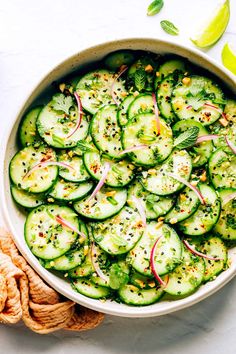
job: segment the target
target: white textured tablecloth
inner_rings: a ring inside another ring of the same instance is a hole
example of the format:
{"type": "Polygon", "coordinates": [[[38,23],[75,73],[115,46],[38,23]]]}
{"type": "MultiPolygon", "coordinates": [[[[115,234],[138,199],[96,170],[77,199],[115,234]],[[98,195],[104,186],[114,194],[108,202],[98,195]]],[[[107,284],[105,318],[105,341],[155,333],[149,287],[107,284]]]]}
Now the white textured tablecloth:
{"type": "MultiPolygon", "coordinates": [[[[207,12],[211,12],[218,0],[165,0],[165,6],[158,16],[146,17],[146,9],[150,0],[37,0],[0,0],[0,142],[6,128],[13,121],[22,102],[43,75],[62,60],[86,47],[105,41],[121,38],[138,37],[171,38],[160,29],[159,20],[166,19],[173,21],[180,30],[180,36],[174,38],[175,42],[193,46],[188,38],[201,19],[207,12]]],[[[0,354],[26,354],[31,353],[62,354],[66,353],[97,354],[141,353],[176,354],[232,354],[236,352],[236,281],[234,280],[215,295],[190,308],[163,317],[148,319],[125,319],[107,316],[103,325],[92,331],[75,335],[71,333],[42,336],[32,333],[21,325],[11,327],[0,325],[0,354]]],[[[231,0],[231,20],[226,33],[220,41],[208,51],[209,55],[220,61],[221,49],[226,41],[236,43],[236,0],[231,0]]]]}

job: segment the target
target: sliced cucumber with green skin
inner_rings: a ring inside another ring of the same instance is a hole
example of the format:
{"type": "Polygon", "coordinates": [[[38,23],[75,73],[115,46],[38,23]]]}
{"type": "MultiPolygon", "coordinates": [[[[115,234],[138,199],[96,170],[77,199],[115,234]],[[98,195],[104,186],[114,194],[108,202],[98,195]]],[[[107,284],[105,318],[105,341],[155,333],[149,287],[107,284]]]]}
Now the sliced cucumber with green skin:
{"type": "Polygon", "coordinates": [[[12,185],[11,188],[11,192],[12,196],[16,203],[26,208],[34,208],[41,205],[45,202],[45,197],[44,193],[42,194],[36,194],[30,193],[16,187],[17,186],[12,185]]]}
{"type": "Polygon", "coordinates": [[[205,264],[203,258],[194,255],[189,251],[185,247],[183,251],[181,264],[175,268],[173,272],[169,274],[169,278],[167,284],[164,289],[165,292],[171,295],[178,296],[184,296],[189,295],[195,291],[199,286],[202,282],[204,278],[205,268],[205,264]]]}
{"type": "Polygon", "coordinates": [[[223,119],[218,121],[211,126],[210,125],[211,132],[212,134],[216,134],[221,136],[220,138],[216,139],[214,139],[213,143],[216,148],[225,148],[229,149],[229,148],[226,142],[225,137],[227,137],[228,138],[230,142],[236,146],[236,101],[234,100],[227,100],[226,103],[224,110],[224,115],[223,119]]]}
{"type": "Polygon", "coordinates": [[[133,270],[130,276],[129,283],[139,288],[140,289],[151,289],[157,287],[158,285],[153,278],[148,277],[141,274],[133,270]]]}
{"type": "Polygon", "coordinates": [[[109,288],[102,286],[97,285],[90,280],[85,278],[78,278],[72,282],[72,288],[74,289],[81,294],[94,299],[98,299],[107,298],[110,294],[111,292],[109,288]]]}
{"type": "Polygon", "coordinates": [[[42,106],[37,106],[39,107],[35,107],[28,112],[23,118],[20,124],[18,132],[19,139],[22,146],[23,147],[25,147],[36,142],[42,141],[37,131],[36,125],[36,121],[41,110],[42,110],[42,106]]]}
{"type": "Polygon", "coordinates": [[[141,289],[131,284],[126,284],[118,290],[118,294],[122,302],[123,302],[129,305],[142,306],[149,305],[154,303],[158,301],[162,296],[164,292],[161,288],[156,287],[152,289],[141,289]]]}
{"type": "Polygon", "coordinates": [[[200,201],[198,197],[195,192],[188,187],[187,187],[178,195],[177,200],[175,205],[171,210],[165,217],[165,222],[172,224],[175,224],[189,217],[196,211],[200,204],[200,201]]]}
{"type": "Polygon", "coordinates": [[[53,198],[60,201],[75,201],[79,200],[88,195],[88,194],[91,190],[93,187],[93,182],[89,181],[78,183],[64,181],[63,179],[59,179],[53,187],[49,194],[53,198]]]}
{"type": "Polygon", "coordinates": [[[146,276],[152,277],[152,272],[150,264],[151,251],[156,241],[161,237],[158,245],[157,246],[154,261],[155,259],[155,269],[159,275],[164,275],[168,273],[176,267],[179,263],[181,259],[182,249],[182,245],[180,240],[175,230],[166,224],[161,225],[158,223],[153,221],[148,224],[142,237],[134,248],[130,251],[129,256],[130,262],[133,268],[138,272],[146,276]]]}
{"type": "Polygon", "coordinates": [[[89,173],[94,179],[99,180],[101,179],[104,168],[106,162],[109,162],[110,166],[110,169],[105,180],[105,184],[112,187],[123,187],[130,183],[134,176],[134,171],[135,167],[130,161],[124,160],[116,161],[108,159],[106,155],[100,155],[99,152],[86,152],[83,156],[84,165],[89,173]]]}
{"type": "MultiPolygon", "coordinates": [[[[213,145],[211,141],[205,141],[201,143],[193,146],[187,150],[192,158],[192,161],[193,167],[199,167],[205,165],[208,161],[209,158],[212,153],[213,149],[213,145]]],[[[176,123],[172,128],[174,136],[177,136],[190,128],[195,127],[195,126],[200,129],[199,130],[198,137],[206,135],[210,134],[209,133],[208,131],[202,124],[190,119],[186,120],[183,120],[176,123]]]]}
{"type": "Polygon", "coordinates": [[[211,186],[204,184],[199,185],[199,189],[205,201],[205,204],[200,204],[196,212],[191,216],[178,224],[179,228],[183,233],[191,236],[195,236],[202,235],[210,231],[214,226],[217,222],[219,217],[221,208],[221,204],[219,199],[214,189],[211,186]]]}
{"type": "Polygon", "coordinates": [[[103,222],[93,223],[92,228],[93,236],[95,240],[104,251],[112,255],[117,255],[126,253],[135,246],[138,241],[142,235],[144,230],[143,223],[139,214],[136,210],[128,207],[124,207],[117,215],[112,218],[110,218],[103,222]]]}
{"type": "Polygon", "coordinates": [[[76,90],[81,100],[83,108],[92,114],[95,114],[102,106],[106,105],[110,105],[113,101],[111,94],[111,88],[113,84],[113,91],[117,101],[122,102],[123,100],[123,94],[126,90],[123,83],[122,77],[117,79],[116,80],[117,75],[114,73],[107,70],[100,69],[100,70],[91,71],[83,76],[79,81],[76,87],[76,90]]]}
{"type": "Polygon", "coordinates": [[[235,189],[231,189],[229,188],[227,189],[222,189],[218,191],[221,201],[221,213],[218,221],[214,229],[214,232],[218,234],[222,239],[227,240],[236,240],[236,198],[232,199],[226,203],[224,203],[225,198],[234,193],[235,193],[235,189]]]}
{"type": "Polygon", "coordinates": [[[135,58],[134,53],[130,50],[119,50],[108,54],[104,59],[104,63],[108,69],[116,71],[123,65],[130,65],[134,62],[135,58]]]}
{"type": "Polygon", "coordinates": [[[90,125],[90,132],[94,143],[98,149],[112,158],[121,158],[120,153],[122,151],[121,138],[121,129],[118,123],[117,118],[117,105],[108,105],[110,106],[105,106],[100,109],[93,118],[90,125]]]}
{"type": "Polygon", "coordinates": [[[205,125],[209,125],[213,123],[219,119],[221,115],[221,111],[223,107],[224,98],[222,90],[211,80],[205,77],[201,76],[190,76],[190,82],[185,84],[181,82],[173,89],[171,102],[174,111],[177,116],[180,120],[192,119],[205,125]],[[214,107],[204,105],[206,104],[213,105],[214,107]]]}
{"type": "Polygon", "coordinates": [[[60,162],[64,162],[72,167],[72,169],[65,168],[63,167],[59,167],[59,175],[64,179],[67,181],[76,182],[82,182],[87,181],[91,178],[85,167],[83,161],[82,157],[76,156],[76,154],[72,151],[62,150],[58,155],[58,159],[60,162]]]}
{"type": "Polygon", "coordinates": [[[142,172],[142,177],[141,182],[145,189],[151,193],[164,196],[172,194],[180,190],[184,185],[168,175],[168,173],[172,173],[177,176],[181,177],[188,181],[190,177],[192,168],[192,164],[190,155],[188,154],[186,150],[180,150],[182,151],[175,150],[167,160],[161,165],[155,167],[147,171],[142,172]]]}
{"type": "Polygon", "coordinates": [[[139,94],[131,103],[128,108],[127,114],[128,116],[128,120],[137,115],[145,113],[153,113],[154,111],[154,104],[153,99],[151,94],[143,93],[145,94],[139,94]]]}
{"type": "Polygon", "coordinates": [[[211,156],[209,160],[208,168],[211,180],[215,188],[232,188],[236,189],[236,155],[235,155],[231,152],[228,153],[222,149],[217,149],[211,156]]]}
{"type": "Polygon", "coordinates": [[[169,210],[173,207],[175,200],[175,198],[171,197],[161,197],[146,191],[142,184],[137,180],[135,180],[135,182],[130,185],[128,191],[128,197],[127,202],[130,207],[135,208],[136,206],[134,200],[131,198],[134,196],[142,201],[146,216],[147,219],[156,219],[160,216],[167,214],[169,210]]]}
{"type": "Polygon", "coordinates": [[[176,116],[173,110],[171,103],[171,98],[172,92],[174,87],[183,76],[184,75],[175,74],[175,73],[169,75],[162,80],[158,86],[157,95],[157,101],[161,116],[165,118],[169,123],[171,123],[176,120],[176,116]]]}
{"type": "Polygon", "coordinates": [[[136,116],[131,119],[123,129],[122,138],[122,144],[124,149],[133,148],[131,147],[142,145],[147,145],[147,147],[133,152],[128,153],[128,155],[136,164],[144,166],[153,166],[161,162],[167,158],[170,154],[172,150],[173,144],[172,131],[170,127],[162,120],[160,120],[160,135],[157,134],[157,124],[156,119],[154,114],[147,113],[143,113],[136,116]]]}
{"type": "Polygon", "coordinates": [[[58,166],[48,166],[34,170],[28,176],[27,174],[32,168],[38,164],[47,160],[56,161],[56,155],[53,149],[49,147],[42,145],[37,146],[29,146],[17,152],[10,162],[9,170],[10,176],[13,182],[17,187],[29,192],[38,193],[44,192],[53,186],[57,179],[58,173],[58,166]]]}
{"type": "Polygon", "coordinates": [[[73,269],[69,271],[68,272],[68,276],[73,279],[87,277],[91,275],[94,271],[94,270],[91,259],[91,253],[89,249],[87,247],[89,246],[84,246],[86,247],[85,250],[86,250],[85,254],[85,258],[81,265],[80,265],[73,269]]]}
{"type": "Polygon", "coordinates": [[[59,257],[66,253],[71,248],[78,236],[78,234],[67,227],[63,226],[56,221],[56,216],[60,215],[64,219],[70,223],[77,229],[80,225],[80,221],[73,210],[70,208],[65,206],[51,205],[43,205],[32,210],[27,217],[25,224],[25,240],[32,253],[39,258],[52,260],[59,257]]]}
{"type": "Polygon", "coordinates": [[[159,67],[156,77],[155,82],[155,87],[157,87],[160,82],[161,81],[166,77],[171,74],[175,72],[180,72],[185,73],[188,69],[185,61],[183,60],[175,59],[171,59],[166,61],[159,67]]]}
{"type": "Polygon", "coordinates": [[[127,112],[129,107],[129,106],[134,99],[134,96],[132,95],[128,95],[121,104],[118,109],[117,115],[117,119],[119,124],[121,127],[127,124],[128,120],[127,112]]]}
{"type": "Polygon", "coordinates": [[[53,109],[54,97],[41,111],[39,115],[36,123],[39,134],[44,141],[49,145],[58,148],[71,148],[75,146],[79,140],[85,139],[88,133],[88,129],[89,125],[86,116],[83,114],[79,129],[73,134],[74,135],[69,136],[71,132],[73,132],[75,126],[78,119],[78,108],[72,101],[72,105],[68,114],[60,110],[53,109]]]}
{"type": "Polygon", "coordinates": [[[81,201],[75,202],[73,206],[77,213],[85,217],[90,219],[103,220],[116,214],[122,209],[126,202],[127,198],[127,191],[124,189],[115,189],[108,187],[103,186],[93,199],[88,202],[88,197],[83,198],[81,201]]]}
{"type": "Polygon", "coordinates": [[[91,277],[90,275],[90,280],[95,284],[101,286],[110,287],[109,280],[110,271],[109,273],[110,264],[110,260],[107,253],[102,250],[99,246],[94,243],[91,250],[91,256],[93,259],[93,264],[97,264],[104,276],[104,278],[102,278],[97,274],[95,268],[91,277]]]}

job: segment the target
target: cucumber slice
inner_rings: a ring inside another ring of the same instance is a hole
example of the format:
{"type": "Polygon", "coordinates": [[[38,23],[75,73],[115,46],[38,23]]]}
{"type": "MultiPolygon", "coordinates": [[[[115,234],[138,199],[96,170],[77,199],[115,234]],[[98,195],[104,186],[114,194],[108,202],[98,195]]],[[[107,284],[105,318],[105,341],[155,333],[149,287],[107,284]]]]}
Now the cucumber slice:
{"type": "Polygon", "coordinates": [[[186,187],[178,196],[176,203],[174,207],[165,217],[165,222],[172,224],[174,224],[183,220],[184,220],[189,217],[196,211],[200,204],[200,201],[198,197],[195,192],[188,187],[186,187]]]}
{"type": "Polygon", "coordinates": [[[96,114],[93,118],[90,125],[90,132],[94,143],[98,149],[112,158],[120,158],[120,152],[122,151],[121,138],[121,129],[118,124],[117,117],[117,105],[111,105],[107,106],[101,108],[96,114]]]}
{"type": "Polygon", "coordinates": [[[223,137],[218,138],[213,141],[215,147],[218,148],[225,148],[229,149],[224,137],[227,137],[231,143],[232,142],[236,147],[236,101],[234,100],[227,100],[226,103],[224,110],[224,117],[216,122],[210,127],[211,129],[212,134],[217,134],[223,137]]]}
{"type": "Polygon", "coordinates": [[[56,181],[58,174],[58,166],[49,166],[32,171],[31,175],[25,176],[33,167],[41,162],[48,160],[56,161],[56,155],[53,149],[42,145],[37,146],[30,146],[26,147],[15,154],[10,163],[9,170],[10,176],[13,182],[17,187],[29,192],[38,193],[44,192],[53,186],[56,181]]]}
{"type": "Polygon", "coordinates": [[[213,184],[215,188],[232,188],[236,189],[236,156],[232,153],[228,153],[222,149],[217,149],[211,156],[209,160],[209,165],[208,165],[210,177],[213,184]]]}
{"type": "Polygon", "coordinates": [[[102,278],[96,273],[94,268],[94,271],[91,277],[90,275],[90,280],[95,284],[101,286],[110,287],[109,277],[110,275],[110,263],[111,261],[109,257],[108,259],[108,254],[101,249],[98,245],[94,244],[92,249],[91,251],[91,255],[93,258],[93,264],[98,264],[100,269],[104,275],[107,279],[102,278]]]}
{"type": "Polygon", "coordinates": [[[165,292],[171,295],[178,296],[184,296],[189,295],[194,292],[199,285],[200,285],[204,278],[205,268],[205,264],[203,259],[194,255],[189,251],[185,247],[182,256],[182,261],[180,265],[175,268],[173,272],[169,274],[169,279],[167,285],[164,289],[165,292]]]}
{"type": "Polygon", "coordinates": [[[134,96],[132,95],[128,95],[130,96],[127,96],[118,108],[117,117],[118,122],[121,127],[127,124],[128,120],[127,112],[129,107],[129,106],[134,99],[134,96]]]}
{"type": "Polygon", "coordinates": [[[121,301],[129,305],[142,306],[149,305],[154,303],[158,301],[162,296],[164,292],[161,288],[156,287],[152,289],[141,289],[131,284],[127,284],[119,289],[118,292],[119,298],[120,296],[121,301]]]}
{"type": "Polygon", "coordinates": [[[116,71],[117,70],[123,65],[130,65],[134,62],[135,58],[134,53],[130,50],[119,50],[108,54],[104,59],[104,63],[108,69],[116,71]]]}
{"type": "Polygon", "coordinates": [[[227,188],[229,189],[225,189],[219,190],[219,194],[221,201],[221,213],[218,221],[214,229],[214,233],[215,231],[222,239],[227,240],[236,240],[236,212],[235,214],[236,208],[236,198],[232,199],[228,202],[225,205],[224,202],[225,198],[231,194],[236,192],[235,191],[234,189],[227,188]]]}
{"type": "Polygon", "coordinates": [[[59,215],[69,222],[75,227],[78,228],[80,224],[80,221],[72,209],[68,207],[55,205],[44,205],[36,208],[31,211],[28,216],[25,223],[25,240],[32,253],[39,258],[51,260],[61,256],[69,250],[77,239],[78,234],[66,227],[64,227],[56,221],[55,217],[59,215]]]}
{"type": "Polygon", "coordinates": [[[174,86],[176,85],[183,76],[184,75],[177,73],[173,73],[175,74],[171,74],[166,77],[159,83],[157,93],[157,99],[158,107],[160,111],[162,117],[164,117],[167,121],[167,122],[171,123],[176,120],[176,117],[171,104],[171,97],[174,86]]]}
{"type": "Polygon", "coordinates": [[[180,72],[185,73],[188,69],[186,62],[182,59],[172,59],[165,61],[159,68],[156,76],[155,83],[155,87],[157,87],[160,82],[161,81],[169,75],[174,73],[175,72],[180,72]]]}
{"type": "Polygon", "coordinates": [[[82,182],[86,181],[91,178],[90,177],[84,165],[82,157],[77,156],[74,152],[75,151],[67,150],[61,150],[59,154],[58,155],[58,159],[60,162],[64,162],[72,167],[74,169],[69,169],[61,167],[59,167],[59,175],[64,179],[67,181],[76,182],[82,182]]]}
{"type": "Polygon", "coordinates": [[[110,294],[110,290],[109,288],[97,285],[90,280],[85,278],[78,278],[72,282],[72,288],[81,294],[94,299],[98,299],[107,298],[110,294]]]}
{"type": "Polygon", "coordinates": [[[87,117],[83,114],[79,129],[72,135],[73,136],[68,137],[71,131],[72,132],[75,126],[78,119],[78,108],[73,101],[72,97],[61,94],[55,94],[52,99],[41,111],[39,115],[36,123],[39,134],[44,141],[49,145],[58,148],[70,148],[75,146],[79,140],[84,140],[88,133],[88,122],[87,117]],[[71,99],[71,105],[69,109],[69,114],[55,106],[59,109],[54,109],[55,105],[55,102],[59,102],[59,99],[64,97],[64,100],[71,99]]]}
{"type": "Polygon", "coordinates": [[[144,228],[141,218],[138,212],[128,207],[124,207],[117,215],[103,222],[93,223],[92,228],[93,235],[95,240],[104,251],[108,253],[113,255],[117,255],[126,253],[135,246],[141,236],[142,236],[144,228]]]}
{"type": "Polygon", "coordinates": [[[127,114],[128,116],[128,120],[137,115],[145,113],[153,113],[154,111],[154,104],[153,99],[151,94],[149,94],[143,93],[145,94],[140,94],[133,100],[129,106],[127,114]]]}
{"type": "Polygon", "coordinates": [[[153,166],[161,162],[167,158],[170,154],[172,150],[173,145],[172,132],[171,128],[162,120],[160,120],[161,126],[161,130],[160,135],[157,135],[157,126],[156,119],[154,114],[147,113],[143,113],[136,116],[131,119],[123,129],[122,140],[122,144],[125,150],[126,149],[136,146],[145,144],[147,147],[128,154],[129,156],[136,164],[146,166],[153,166]]]}
{"type": "Polygon", "coordinates": [[[79,200],[88,195],[88,194],[91,190],[93,188],[93,184],[91,181],[79,183],[69,182],[64,181],[63,179],[59,179],[56,183],[53,188],[50,192],[50,196],[55,199],[61,201],[69,201],[67,202],[75,201],[79,200]]]}
{"type": "Polygon", "coordinates": [[[209,125],[213,123],[220,118],[221,114],[220,112],[223,108],[224,98],[222,90],[213,81],[208,78],[201,76],[192,76],[189,83],[184,84],[181,82],[173,89],[171,102],[174,111],[177,116],[180,120],[192,119],[205,125],[209,125]],[[214,108],[210,106],[205,106],[205,104],[209,104],[214,106],[214,108]]]}
{"type": "Polygon", "coordinates": [[[181,260],[182,250],[182,245],[180,240],[177,234],[174,229],[164,223],[161,227],[159,223],[153,221],[148,224],[142,237],[134,248],[129,253],[130,262],[133,268],[138,272],[146,276],[152,277],[152,273],[150,265],[150,261],[151,251],[155,243],[159,237],[163,237],[162,238],[156,248],[155,263],[156,272],[160,275],[164,275],[172,271],[181,260]]]}
{"type": "Polygon", "coordinates": [[[142,172],[142,177],[141,182],[146,190],[154,194],[161,195],[163,196],[172,194],[182,189],[184,185],[171,177],[168,176],[169,171],[174,174],[187,180],[188,181],[190,177],[192,168],[192,164],[190,155],[188,154],[186,150],[180,150],[182,151],[175,150],[167,160],[163,164],[144,172],[142,172]]]}
{"type": "Polygon", "coordinates": [[[123,95],[126,91],[123,82],[122,78],[116,79],[116,75],[115,73],[100,69],[100,70],[91,71],[83,76],[79,81],[77,85],[76,90],[79,95],[80,96],[83,108],[92,114],[95,114],[102,106],[111,104],[113,101],[111,94],[111,88],[113,84],[113,91],[116,97],[117,101],[123,102],[123,95]]]}
{"type": "Polygon", "coordinates": [[[37,106],[39,107],[35,107],[28,112],[23,118],[20,124],[18,132],[19,139],[22,146],[23,147],[25,147],[36,142],[42,141],[37,131],[36,125],[36,121],[40,112],[42,108],[42,106],[37,106]]]}
{"type": "Polygon", "coordinates": [[[202,235],[210,231],[214,226],[217,222],[219,217],[221,208],[221,204],[219,199],[214,189],[210,186],[205,184],[200,184],[199,189],[206,203],[205,205],[201,204],[198,208],[196,212],[191,216],[178,224],[180,229],[183,233],[191,236],[195,236],[202,235]]]}
{"type": "Polygon", "coordinates": [[[126,202],[127,198],[127,191],[124,189],[113,189],[109,187],[103,187],[103,188],[97,193],[95,197],[88,202],[88,197],[84,198],[80,201],[74,203],[74,207],[77,213],[87,218],[99,220],[103,220],[116,214],[122,209],[126,202]]]}
{"type": "Polygon", "coordinates": [[[37,194],[29,193],[16,187],[17,186],[12,185],[11,188],[11,192],[12,196],[16,203],[26,208],[34,208],[41,205],[45,202],[45,195],[43,194],[37,194]]]}
{"type": "Polygon", "coordinates": [[[142,204],[144,208],[147,219],[156,219],[160,216],[164,215],[173,207],[175,200],[174,198],[164,197],[158,196],[147,191],[145,189],[141,183],[137,180],[129,186],[128,193],[128,197],[127,202],[130,207],[134,208],[136,207],[134,202],[132,199],[133,195],[134,196],[142,201],[142,204]]]}
{"type": "MultiPolygon", "coordinates": [[[[213,147],[213,145],[211,141],[205,141],[192,147],[187,150],[192,158],[192,161],[193,167],[199,167],[205,165],[208,161],[208,160],[212,153],[213,147]]],[[[174,136],[177,136],[183,132],[194,126],[198,127],[199,128],[199,132],[198,136],[208,135],[209,133],[207,129],[200,123],[197,122],[190,119],[186,120],[183,120],[176,123],[172,128],[174,136]]]]}
{"type": "Polygon", "coordinates": [[[84,165],[89,173],[94,179],[99,180],[101,179],[102,173],[104,169],[104,164],[108,161],[110,165],[110,169],[107,175],[106,179],[105,184],[112,187],[123,187],[127,185],[133,179],[135,166],[128,161],[124,160],[119,161],[109,160],[106,156],[102,156],[97,152],[88,152],[83,155],[84,165]]]}
{"type": "Polygon", "coordinates": [[[87,277],[91,275],[94,271],[94,270],[91,259],[91,253],[88,247],[85,246],[84,249],[85,258],[81,265],[79,265],[75,268],[69,271],[68,272],[68,276],[73,279],[87,277]]]}

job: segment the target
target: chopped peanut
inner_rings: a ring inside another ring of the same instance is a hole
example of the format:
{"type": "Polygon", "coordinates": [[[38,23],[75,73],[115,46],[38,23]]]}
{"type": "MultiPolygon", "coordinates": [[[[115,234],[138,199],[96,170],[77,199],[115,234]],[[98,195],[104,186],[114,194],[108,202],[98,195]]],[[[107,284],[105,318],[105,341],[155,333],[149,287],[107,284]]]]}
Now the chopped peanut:
{"type": "Polygon", "coordinates": [[[170,224],[174,224],[177,223],[178,219],[177,221],[177,218],[174,218],[170,219],[170,224]]]}
{"type": "Polygon", "coordinates": [[[155,228],[158,229],[163,225],[163,221],[159,221],[159,223],[158,221],[156,225],[155,228]]]}
{"type": "Polygon", "coordinates": [[[126,97],[127,96],[127,92],[123,91],[122,91],[120,95],[123,97],[126,97]]]}
{"type": "Polygon", "coordinates": [[[156,72],[156,77],[159,77],[160,75],[160,73],[158,72],[156,72]]]}
{"type": "Polygon", "coordinates": [[[148,73],[154,72],[153,71],[153,67],[149,64],[145,67],[145,71],[148,73]]]}
{"type": "Polygon", "coordinates": [[[65,83],[61,83],[59,86],[60,91],[63,93],[66,87],[65,83]]]}
{"type": "Polygon", "coordinates": [[[203,183],[204,182],[207,180],[206,171],[204,171],[200,177],[200,179],[203,183]]]}
{"type": "Polygon", "coordinates": [[[148,281],[148,285],[152,288],[154,288],[156,285],[154,281],[148,281]]]}
{"type": "Polygon", "coordinates": [[[188,77],[185,77],[182,79],[182,83],[185,85],[189,85],[191,81],[192,80],[188,77]]]}
{"type": "Polygon", "coordinates": [[[226,120],[228,119],[222,118],[220,119],[219,120],[220,124],[224,127],[225,127],[230,123],[226,120]]]}
{"type": "Polygon", "coordinates": [[[148,172],[149,175],[155,175],[156,174],[156,170],[154,169],[149,169],[148,172]]]}
{"type": "Polygon", "coordinates": [[[109,196],[111,197],[115,195],[116,193],[116,191],[110,191],[106,193],[106,196],[110,197],[109,196]]]}
{"type": "Polygon", "coordinates": [[[133,93],[134,97],[136,97],[140,94],[138,93],[140,92],[136,91],[133,93]]]}

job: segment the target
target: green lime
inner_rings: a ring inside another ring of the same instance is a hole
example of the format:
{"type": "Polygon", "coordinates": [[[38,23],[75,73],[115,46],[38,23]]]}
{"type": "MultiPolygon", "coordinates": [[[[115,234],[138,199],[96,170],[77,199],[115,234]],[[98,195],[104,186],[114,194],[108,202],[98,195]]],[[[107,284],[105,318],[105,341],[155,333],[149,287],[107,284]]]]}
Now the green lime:
{"type": "Polygon", "coordinates": [[[193,43],[197,46],[201,48],[207,47],[212,45],[218,41],[225,31],[229,21],[230,15],[230,0],[226,0],[218,6],[214,12],[212,17],[207,22],[206,26],[203,26],[203,29],[197,34],[191,38],[190,38],[193,43]]]}
{"type": "Polygon", "coordinates": [[[222,59],[223,65],[235,75],[236,75],[236,54],[232,49],[229,44],[230,43],[226,43],[223,48],[222,51],[222,59]]]}

